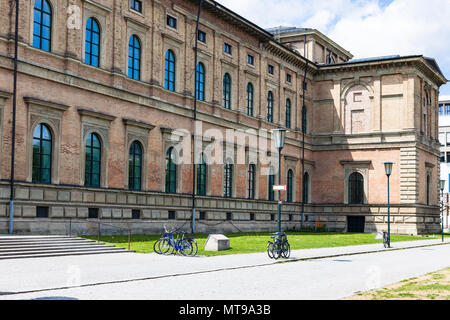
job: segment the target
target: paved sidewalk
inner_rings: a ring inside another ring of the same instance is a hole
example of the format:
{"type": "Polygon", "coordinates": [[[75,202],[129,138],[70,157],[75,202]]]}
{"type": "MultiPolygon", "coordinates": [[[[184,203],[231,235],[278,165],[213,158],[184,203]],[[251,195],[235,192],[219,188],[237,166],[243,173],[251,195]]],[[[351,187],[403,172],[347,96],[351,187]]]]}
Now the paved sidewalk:
{"type": "MultiPolygon", "coordinates": [[[[8,299],[7,293],[13,293],[82,286],[98,284],[127,282],[134,280],[142,280],[200,273],[208,273],[221,270],[229,270],[268,265],[287,260],[281,259],[276,261],[268,258],[266,252],[260,253],[242,254],[206,257],[163,256],[155,254],[128,253],[95,255],[6,260],[0,261],[0,269],[3,271],[0,276],[0,299],[8,299]]],[[[289,260],[293,261],[305,259],[317,259],[336,256],[388,251],[441,244],[441,240],[434,239],[393,243],[391,249],[384,249],[381,243],[376,244],[329,248],[293,250],[289,260]]],[[[446,239],[446,248],[450,243],[450,239],[446,239]]]]}

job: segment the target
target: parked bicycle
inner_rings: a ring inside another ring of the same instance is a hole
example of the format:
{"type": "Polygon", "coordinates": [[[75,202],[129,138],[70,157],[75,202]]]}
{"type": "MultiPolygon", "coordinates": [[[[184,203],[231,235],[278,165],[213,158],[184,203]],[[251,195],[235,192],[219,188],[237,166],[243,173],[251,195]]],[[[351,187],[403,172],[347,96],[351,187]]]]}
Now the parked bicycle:
{"type": "Polygon", "coordinates": [[[273,233],[271,237],[272,240],[268,241],[267,248],[267,253],[270,259],[275,259],[275,260],[281,257],[285,258],[289,258],[290,256],[290,246],[287,239],[287,235],[284,233],[276,232],[278,233],[273,233]]]}
{"type": "Polygon", "coordinates": [[[186,256],[195,256],[198,251],[198,246],[194,238],[190,237],[185,237],[186,232],[178,231],[177,232],[178,228],[168,229],[166,225],[164,225],[165,232],[163,236],[158,240],[154,243],[153,248],[155,253],[160,254],[168,255],[170,254],[179,253],[186,256]],[[174,233],[176,234],[176,238],[174,237],[174,233]]]}
{"type": "Polygon", "coordinates": [[[390,238],[387,232],[385,231],[383,231],[383,244],[385,248],[391,247],[390,246],[390,238]]]}

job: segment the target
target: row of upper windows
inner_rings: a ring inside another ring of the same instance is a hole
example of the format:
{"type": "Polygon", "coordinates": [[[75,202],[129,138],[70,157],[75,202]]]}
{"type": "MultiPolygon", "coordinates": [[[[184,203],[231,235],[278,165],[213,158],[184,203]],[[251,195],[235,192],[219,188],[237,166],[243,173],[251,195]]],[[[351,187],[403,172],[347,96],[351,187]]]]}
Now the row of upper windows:
{"type": "Polygon", "coordinates": [[[439,115],[450,115],[450,104],[439,104],[439,115]]]}
{"type": "MultiPolygon", "coordinates": [[[[50,51],[51,45],[51,21],[52,15],[50,6],[47,0],[36,0],[34,10],[33,46],[43,50],[50,51]]],[[[101,38],[99,23],[94,18],[90,17],[86,22],[85,53],[84,59],[85,63],[99,68],[100,58],[100,36],[101,38]]],[[[140,39],[135,35],[131,35],[129,39],[128,48],[128,77],[139,81],[141,77],[141,62],[142,52],[140,39]]],[[[166,90],[175,91],[176,79],[176,61],[174,51],[168,50],[165,56],[165,76],[164,85],[166,90]]],[[[200,100],[205,100],[205,78],[206,72],[204,64],[200,62],[197,66],[196,71],[196,98],[200,100]]],[[[223,79],[223,106],[228,109],[231,109],[231,77],[227,72],[223,79]]],[[[254,92],[252,83],[248,83],[247,88],[247,114],[253,117],[253,110],[254,92]]],[[[267,121],[273,122],[273,114],[274,102],[273,93],[269,90],[267,98],[267,121]]],[[[291,101],[287,98],[286,105],[285,124],[287,128],[291,128],[291,101]]],[[[167,23],[173,27],[176,27],[176,19],[169,16],[167,23]]],[[[206,41],[206,34],[200,30],[198,35],[199,41],[206,41]]],[[[224,43],[224,50],[230,54],[232,49],[231,45],[224,43]]],[[[248,54],[248,63],[254,66],[254,57],[248,54]]],[[[292,76],[288,73],[286,73],[286,82],[292,82],[292,76]]],[[[305,129],[306,115],[303,111],[302,124],[305,129]]],[[[269,74],[273,74],[274,66],[269,64],[269,74]]]]}
{"type": "MultiPolygon", "coordinates": [[[[34,8],[33,25],[33,46],[46,51],[51,51],[52,10],[47,0],[36,0],[34,8]]],[[[100,27],[98,21],[94,18],[90,17],[86,22],[85,35],[85,47],[84,62],[95,67],[99,67],[100,63],[100,45],[101,41],[100,27]]],[[[129,40],[128,67],[128,76],[133,79],[140,80],[141,48],[141,41],[136,35],[132,35],[129,40]]],[[[177,29],[177,18],[167,15],[166,24],[173,28],[177,29]]],[[[131,9],[142,13],[142,5],[141,1],[133,0],[131,3],[131,9]]],[[[201,42],[206,43],[206,33],[199,29],[197,39],[201,42]]],[[[224,52],[232,56],[232,46],[228,43],[224,42],[224,52]]],[[[249,53],[247,56],[247,63],[253,67],[255,64],[255,57],[249,53]]],[[[268,63],[268,74],[274,75],[274,66],[268,63]]],[[[286,71],[286,83],[292,83],[292,75],[286,71]]]]}
{"type": "MultiPolygon", "coordinates": [[[[36,126],[33,132],[33,142],[32,146],[33,150],[32,163],[32,182],[37,183],[51,183],[52,179],[52,173],[54,145],[54,138],[50,128],[45,124],[41,123],[36,126]]],[[[103,148],[100,136],[93,132],[86,137],[85,146],[85,163],[84,186],[91,187],[97,188],[101,186],[102,164],[102,151],[103,148]]],[[[140,191],[142,187],[144,159],[144,154],[142,145],[137,141],[133,141],[129,149],[128,158],[128,189],[133,190],[140,191]]],[[[177,193],[177,186],[178,166],[176,163],[176,150],[172,147],[167,150],[165,161],[166,162],[165,177],[165,192],[170,193],[177,193]]],[[[207,188],[207,180],[208,171],[203,153],[200,162],[197,166],[197,194],[205,197],[207,188]]],[[[233,175],[234,165],[227,162],[224,166],[224,197],[232,198],[233,190],[233,175]]],[[[256,165],[250,164],[248,168],[248,199],[255,199],[256,177],[256,165]]],[[[293,170],[289,169],[287,173],[287,201],[292,203],[293,199],[294,175],[293,170]]],[[[275,201],[273,187],[275,179],[275,174],[270,174],[268,178],[268,200],[275,201]]],[[[310,181],[307,172],[305,176],[306,186],[306,190],[303,190],[307,200],[307,185],[310,181]]]]}
{"type": "MultiPolygon", "coordinates": [[[[175,91],[176,83],[176,61],[174,52],[170,49],[166,51],[165,60],[165,77],[164,84],[166,90],[175,91]]],[[[205,100],[205,90],[206,86],[205,79],[205,75],[206,71],[203,63],[199,62],[196,69],[196,98],[200,100],[205,100]]],[[[231,109],[232,80],[229,73],[225,73],[223,77],[223,107],[227,109],[231,109]]],[[[247,115],[252,116],[254,115],[254,88],[253,83],[249,82],[246,89],[246,107],[247,115]]],[[[267,100],[267,121],[273,122],[274,96],[272,91],[268,91],[267,100]]],[[[291,100],[287,98],[285,107],[285,126],[291,129],[292,105],[291,100]]],[[[306,108],[303,108],[302,117],[302,127],[306,129],[306,108]]]]}

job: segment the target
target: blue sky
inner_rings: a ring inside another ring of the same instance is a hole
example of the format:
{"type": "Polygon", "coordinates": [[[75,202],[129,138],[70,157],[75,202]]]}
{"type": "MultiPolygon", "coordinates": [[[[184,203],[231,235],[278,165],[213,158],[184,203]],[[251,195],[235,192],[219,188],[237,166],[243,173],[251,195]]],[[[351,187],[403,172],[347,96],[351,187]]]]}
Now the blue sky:
{"type": "MultiPolygon", "coordinates": [[[[314,28],[324,33],[353,54],[357,58],[391,55],[415,55],[419,54],[435,58],[446,78],[450,79],[450,0],[218,0],[218,2],[253,22],[261,27],[266,28],[278,26],[292,26],[314,28]]],[[[439,89],[441,98],[450,99],[450,84],[446,84],[439,89]]]]}

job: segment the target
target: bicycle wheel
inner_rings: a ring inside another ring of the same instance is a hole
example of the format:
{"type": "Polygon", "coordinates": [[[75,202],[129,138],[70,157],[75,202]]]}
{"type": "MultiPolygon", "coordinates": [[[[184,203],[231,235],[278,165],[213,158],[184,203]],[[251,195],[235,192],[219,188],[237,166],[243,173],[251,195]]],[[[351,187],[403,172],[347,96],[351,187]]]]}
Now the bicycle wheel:
{"type": "Polygon", "coordinates": [[[267,245],[267,253],[270,259],[273,259],[273,252],[272,254],[273,247],[273,243],[269,241],[267,245]]]}
{"type": "Polygon", "coordinates": [[[191,255],[193,251],[193,247],[190,242],[187,241],[183,239],[184,240],[180,240],[177,244],[178,250],[182,255],[187,256],[191,255]]]}
{"type": "Polygon", "coordinates": [[[198,251],[198,246],[196,241],[194,240],[196,239],[190,239],[188,240],[191,245],[193,249],[192,253],[191,254],[192,256],[196,256],[198,251]]]}
{"type": "Polygon", "coordinates": [[[154,252],[158,254],[162,254],[160,249],[159,244],[161,240],[162,239],[159,239],[154,243],[153,248],[154,252]]]}
{"type": "Polygon", "coordinates": [[[274,243],[272,247],[272,255],[275,260],[279,259],[281,255],[281,250],[282,252],[281,245],[278,243],[274,243]]]}
{"type": "Polygon", "coordinates": [[[161,239],[159,243],[159,249],[161,253],[165,255],[172,254],[174,248],[173,247],[170,241],[170,239],[166,238],[162,239],[161,239]]]}
{"type": "Polygon", "coordinates": [[[282,248],[281,255],[282,257],[287,259],[288,258],[290,257],[290,246],[288,242],[286,241],[282,244],[282,248]]]}

